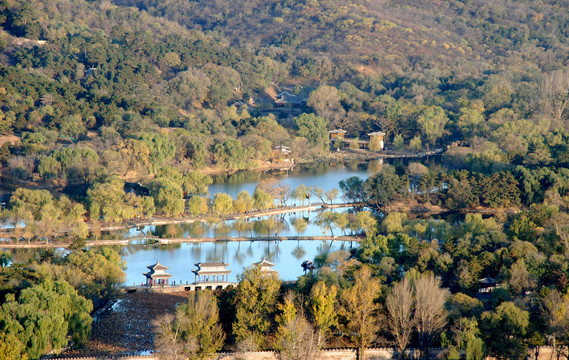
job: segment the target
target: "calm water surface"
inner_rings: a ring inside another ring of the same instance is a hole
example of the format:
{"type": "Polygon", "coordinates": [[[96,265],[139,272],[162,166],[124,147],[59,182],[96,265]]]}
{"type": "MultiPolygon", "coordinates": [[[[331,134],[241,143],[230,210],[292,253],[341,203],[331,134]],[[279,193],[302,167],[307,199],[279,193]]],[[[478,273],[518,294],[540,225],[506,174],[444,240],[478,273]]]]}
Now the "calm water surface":
{"type": "MultiPolygon", "coordinates": [[[[163,264],[171,268],[167,271],[174,275],[170,280],[178,282],[194,282],[194,276],[191,270],[195,269],[194,263],[223,261],[229,264],[231,282],[235,281],[238,274],[253,263],[261,261],[263,257],[276,264],[275,268],[283,280],[295,280],[304,273],[300,265],[306,259],[312,260],[318,255],[343,249],[347,250],[358,244],[338,241],[255,241],[251,242],[223,242],[150,247],[124,247],[123,258],[128,265],[126,285],[139,284],[145,280],[143,273],[148,265],[154,264],[158,260],[163,264]]],[[[302,184],[308,187],[318,187],[326,191],[339,187],[338,183],[352,176],[356,176],[364,180],[381,170],[383,162],[376,160],[367,162],[355,162],[321,163],[304,166],[296,166],[293,170],[264,172],[242,172],[231,175],[216,176],[213,183],[209,188],[210,196],[220,192],[227,193],[234,199],[240,191],[245,190],[252,194],[260,181],[269,178],[276,178],[293,190],[302,184]]],[[[180,224],[132,229],[126,235],[136,235],[141,232],[156,234],[163,237],[178,237],[197,236],[208,237],[263,236],[278,234],[278,236],[293,236],[297,235],[291,221],[296,217],[303,217],[308,220],[308,226],[300,235],[312,236],[331,235],[313,223],[319,212],[314,211],[294,214],[286,214],[275,218],[281,226],[270,232],[258,226],[249,231],[236,231],[232,222],[201,224],[180,224]]],[[[334,235],[341,235],[340,229],[334,228],[334,235]]],[[[313,196],[310,201],[318,201],[313,196]]],[[[340,192],[337,202],[342,197],[340,192]]],[[[348,211],[346,208],[337,211],[348,211]]]]}
{"type": "Polygon", "coordinates": [[[265,258],[275,264],[274,269],[278,271],[281,280],[295,280],[304,273],[301,264],[305,259],[311,259],[320,254],[328,253],[339,250],[348,250],[353,246],[357,246],[357,243],[337,241],[250,241],[246,242],[223,242],[192,244],[183,244],[163,246],[138,248],[134,246],[123,248],[123,258],[127,263],[125,286],[143,283],[146,278],[141,274],[147,270],[146,266],[154,264],[158,260],[163,264],[171,268],[166,271],[174,276],[170,280],[179,283],[194,282],[194,274],[190,271],[197,268],[193,265],[198,262],[217,262],[222,261],[229,264],[228,268],[232,271],[229,276],[229,281],[237,281],[237,274],[243,273],[243,268],[248,266],[265,258]]]}

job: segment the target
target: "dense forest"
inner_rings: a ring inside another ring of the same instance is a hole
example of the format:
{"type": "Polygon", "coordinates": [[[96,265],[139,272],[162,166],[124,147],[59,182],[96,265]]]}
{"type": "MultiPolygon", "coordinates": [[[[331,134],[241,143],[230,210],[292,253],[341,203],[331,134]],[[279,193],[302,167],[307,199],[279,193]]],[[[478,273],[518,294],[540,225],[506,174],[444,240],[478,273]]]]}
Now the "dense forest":
{"type": "Polygon", "coordinates": [[[316,268],[288,287],[273,278],[260,277],[256,268],[245,270],[236,289],[213,296],[201,293],[180,308],[176,316],[158,322],[157,345],[164,356],[202,357],[220,349],[276,349],[285,354],[299,338],[318,340],[300,347],[308,355],[327,344],[357,346],[388,345],[397,348],[443,346],[447,359],[480,359],[487,354],[502,359],[525,359],[528,347],[550,344],[565,357],[569,342],[568,280],[569,198],[569,3],[565,1],[483,0],[266,0],[192,0],[0,0],[0,184],[3,206],[1,219],[15,228],[9,234],[14,240],[47,241],[56,237],[75,242],[68,254],[42,253],[25,259],[0,251],[0,351],[14,359],[32,359],[67,346],[80,347],[89,336],[92,311],[112,297],[123,276],[119,254],[110,249],[81,249],[84,240],[97,232],[101,222],[111,224],[158,215],[170,217],[222,216],[284,205],[288,199],[303,200],[309,192],[327,202],[339,195],[316,188],[284,189],[274,182],[233,199],[224,193],[209,198],[210,174],[281,166],[288,161],[275,147],[288,146],[295,161],[309,162],[343,152],[330,151],[329,131],[341,127],[353,138],[366,139],[369,132],[384,131],[388,149],[408,153],[444,148],[442,165],[427,167],[417,162],[387,165],[364,182],[354,177],[338,185],[346,201],[359,203],[373,212],[320,216],[323,225],[332,223],[366,233],[359,250],[315,259],[316,268]],[[461,221],[409,218],[400,210],[410,203],[466,214],[461,221]],[[200,328],[189,328],[192,313],[206,309],[211,316],[200,328]],[[277,97],[284,92],[301,100],[296,104],[278,104],[277,97]],[[187,326],[174,341],[168,337],[174,327],[187,326]],[[493,212],[492,217],[472,214],[472,210],[493,212]],[[493,291],[481,294],[481,284],[494,286],[493,291]],[[45,299],[62,310],[50,312],[45,299]]]}

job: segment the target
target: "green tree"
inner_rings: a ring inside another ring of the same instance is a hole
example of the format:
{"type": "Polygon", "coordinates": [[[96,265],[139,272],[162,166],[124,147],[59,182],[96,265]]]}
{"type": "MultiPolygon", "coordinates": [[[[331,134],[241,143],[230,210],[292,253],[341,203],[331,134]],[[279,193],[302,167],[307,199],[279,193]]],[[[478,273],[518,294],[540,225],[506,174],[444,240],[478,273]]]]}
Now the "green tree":
{"type": "Polygon", "coordinates": [[[421,131],[425,136],[430,144],[435,145],[437,141],[445,134],[445,127],[449,120],[445,112],[441,107],[437,106],[425,106],[421,111],[417,118],[417,122],[421,129],[421,131]]]}
{"type": "MultiPolygon", "coordinates": [[[[174,142],[170,140],[167,134],[163,133],[145,133],[141,135],[140,140],[146,145],[149,150],[149,154],[148,158],[151,165],[152,165],[153,171],[156,171],[163,166],[166,162],[174,157],[175,153],[175,146],[174,142]]],[[[144,151],[144,149],[140,147],[140,151],[144,151]]]]}
{"type": "Polygon", "coordinates": [[[298,131],[298,135],[307,139],[311,144],[313,146],[321,150],[327,150],[329,142],[327,128],[328,120],[313,114],[308,114],[304,113],[294,119],[295,125],[298,131]]]}
{"type": "Polygon", "coordinates": [[[391,203],[392,201],[400,199],[407,196],[409,187],[408,177],[404,176],[399,176],[393,172],[383,171],[367,179],[365,186],[365,191],[368,199],[368,203],[379,208],[383,207],[391,203]]]}
{"type": "Polygon", "coordinates": [[[194,295],[189,297],[188,302],[179,306],[176,310],[176,322],[179,324],[180,340],[186,343],[186,354],[192,358],[199,359],[205,359],[210,357],[221,349],[224,343],[225,335],[219,322],[219,311],[216,298],[211,291],[198,291],[194,295]]]}
{"type": "Polygon", "coordinates": [[[154,200],[157,212],[169,216],[180,216],[184,211],[184,205],[183,192],[181,186],[166,178],[159,178],[154,181],[151,187],[151,194],[154,200]]]}
{"type": "Polygon", "coordinates": [[[208,211],[208,201],[206,198],[199,196],[192,196],[188,201],[188,210],[189,214],[195,217],[206,214],[208,211]]]}
{"type": "Polygon", "coordinates": [[[236,212],[240,213],[244,213],[252,211],[253,207],[253,200],[250,195],[246,190],[244,190],[240,192],[239,193],[233,204],[233,206],[236,212]]]}
{"type": "Polygon", "coordinates": [[[243,148],[240,140],[228,138],[221,143],[215,145],[214,150],[214,156],[216,160],[218,165],[224,167],[231,169],[243,169],[245,166],[246,150],[243,148]]]}
{"type": "Polygon", "coordinates": [[[186,194],[196,195],[200,195],[208,193],[208,188],[213,182],[212,177],[206,174],[203,174],[197,171],[192,171],[182,177],[182,185],[183,189],[186,194]]]}
{"type": "Polygon", "coordinates": [[[217,193],[214,197],[213,202],[212,209],[215,214],[220,215],[225,215],[229,214],[233,212],[233,201],[229,195],[224,193],[217,193]]]}
{"type": "Polygon", "coordinates": [[[525,359],[527,355],[527,346],[524,342],[524,337],[529,324],[529,313],[521,309],[511,302],[504,302],[491,312],[483,312],[481,320],[480,329],[490,354],[498,359],[525,359]]]}
{"type": "Polygon", "coordinates": [[[237,341],[250,340],[254,342],[258,347],[266,348],[264,342],[271,325],[271,320],[275,312],[278,294],[280,290],[281,282],[275,274],[263,275],[259,266],[254,267],[246,268],[243,273],[238,276],[239,283],[235,289],[236,309],[235,320],[233,324],[233,332],[237,341]]]}
{"type": "Polygon", "coordinates": [[[256,189],[253,195],[253,206],[255,209],[262,210],[268,209],[273,207],[274,203],[274,200],[272,196],[268,193],[262,190],[258,189],[256,189]]]}
{"type": "Polygon", "coordinates": [[[78,347],[86,341],[90,333],[92,319],[89,315],[93,308],[92,302],[77,294],[76,290],[63,280],[55,281],[46,280],[23,290],[17,298],[12,294],[7,295],[2,307],[0,317],[0,333],[6,333],[15,336],[20,342],[26,346],[26,352],[29,357],[35,359],[51,351],[59,352],[68,342],[68,334],[78,347]]]}
{"type": "Polygon", "coordinates": [[[349,202],[358,202],[363,201],[365,196],[364,189],[364,183],[362,179],[356,176],[354,176],[347,179],[339,181],[339,186],[341,191],[342,191],[344,199],[349,202]]]}

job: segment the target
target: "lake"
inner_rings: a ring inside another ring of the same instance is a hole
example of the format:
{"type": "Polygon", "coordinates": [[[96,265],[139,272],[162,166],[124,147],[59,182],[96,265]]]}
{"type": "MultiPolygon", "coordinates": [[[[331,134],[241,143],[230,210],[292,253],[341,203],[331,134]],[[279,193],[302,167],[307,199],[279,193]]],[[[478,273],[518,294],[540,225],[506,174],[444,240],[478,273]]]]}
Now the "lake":
{"type": "Polygon", "coordinates": [[[229,275],[229,281],[237,281],[237,274],[243,273],[243,268],[251,266],[255,262],[259,262],[264,258],[276,264],[273,268],[279,272],[279,277],[283,280],[295,280],[304,273],[301,264],[305,259],[313,260],[315,256],[339,250],[348,250],[357,243],[338,241],[249,241],[245,242],[216,242],[193,244],[166,245],[153,247],[143,247],[131,246],[122,248],[122,257],[127,263],[126,278],[125,285],[139,285],[146,280],[142,273],[148,271],[147,266],[155,263],[158,259],[162,265],[171,267],[166,271],[174,276],[169,280],[178,283],[194,282],[194,275],[191,271],[197,268],[193,265],[198,262],[217,262],[222,261],[229,264],[228,269],[232,271],[229,275]]]}

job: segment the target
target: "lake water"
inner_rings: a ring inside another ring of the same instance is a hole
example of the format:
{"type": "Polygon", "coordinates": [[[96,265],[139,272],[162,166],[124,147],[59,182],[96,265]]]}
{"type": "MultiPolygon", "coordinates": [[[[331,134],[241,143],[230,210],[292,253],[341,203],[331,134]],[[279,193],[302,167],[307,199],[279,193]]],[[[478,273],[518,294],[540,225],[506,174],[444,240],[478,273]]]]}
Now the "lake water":
{"type": "Polygon", "coordinates": [[[295,280],[304,273],[301,264],[305,259],[313,260],[316,255],[341,250],[348,250],[357,243],[333,241],[248,241],[246,242],[224,242],[168,245],[152,247],[140,247],[132,246],[123,248],[123,258],[127,263],[126,278],[125,285],[139,285],[146,280],[142,273],[148,271],[147,266],[154,264],[158,259],[161,264],[171,267],[166,271],[174,276],[169,281],[176,281],[177,284],[195,281],[194,275],[191,271],[197,268],[193,264],[200,262],[217,262],[222,261],[229,264],[228,269],[232,271],[229,275],[229,281],[237,281],[237,275],[243,272],[243,268],[251,266],[255,262],[259,262],[264,258],[276,264],[273,268],[279,272],[279,277],[283,280],[295,280]]]}
{"type": "MultiPolygon", "coordinates": [[[[232,271],[229,277],[230,281],[236,281],[238,275],[246,267],[265,258],[274,263],[281,280],[295,280],[304,273],[301,264],[304,260],[313,260],[317,255],[343,249],[348,250],[357,243],[334,241],[255,241],[251,242],[223,242],[192,244],[182,244],[173,246],[139,247],[132,246],[123,249],[122,256],[127,265],[125,285],[141,284],[146,278],[141,274],[147,270],[147,266],[153,264],[158,260],[163,264],[170,267],[167,273],[174,274],[170,281],[194,282],[194,274],[190,271],[196,268],[194,264],[200,262],[215,262],[222,261],[229,264],[228,268],[232,271]]],[[[381,169],[382,162],[376,160],[367,162],[330,163],[326,162],[304,166],[296,166],[293,170],[262,172],[243,172],[231,175],[216,176],[213,183],[209,188],[210,196],[222,192],[235,198],[240,191],[247,190],[251,195],[261,180],[274,177],[293,190],[298,186],[318,187],[326,191],[339,187],[339,182],[353,176],[365,179],[381,169]]],[[[165,237],[181,237],[194,236],[209,237],[266,236],[275,233],[279,236],[297,236],[292,220],[297,217],[303,217],[308,221],[307,228],[300,235],[313,236],[332,235],[313,223],[320,212],[314,211],[292,214],[284,214],[273,218],[280,224],[278,230],[269,232],[260,225],[249,231],[238,231],[234,229],[233,222],[210,224],[197,223],[146,227],[139,229],[130,229],[126,235],[134,236],[142,232],[155,234],[165,237]]],[[[333,228],[334,236],[342,233],[340,229],[333,228]]],[[[335,211],[350,211],[347,209],[339,209],[335,211]]],[[[312,196],[311,201],[319,201],[312,196]]],[[[340,192],[337,202],[342,197],[340,192]]]]}
{"type": "Polygon", "coordinates": [[[255,172],[241,172],[231,175],[214,176],[214,182],[209,188],[209,193],[213,195],[220,192],[229,194],[234,200],[240,191],[246,190],[252,195],[257,185],[263,180],[270,178],[277,178],[282,184],[287,185],[293,190],[300,185],[304,185],[308,187],[317,187],[322,188],[325,192],[335,188],[339,189],[339,182],[353,176],[366,179],[380,170],[383,162],[380,160],[374,160],[367,162],[322,162],[314,164],[301,165],[295,166],[293,170],[281,171],[255,172]]]}
{"type": "MultiPolygon", "coordinates": [[[[133,245],[122,248],[122,257],[127,265],[125,285],[139,284],[146,280],[142,273],[147,271],[147,266],[159,261],[170,268],[168,272],[174,275],[170,280],[183,283],[195,281],[191,270],[195,269],[194,264],[200,262],[225,262],[229,264],[228,268],[232,271],[229,277],[230,281],[236,281],[238,275],[246,267],[265,258],[276,264],[274,268],[283,280],[295,280],[304,273],[301,264],[304,260],[313,260],[318,255],[339,250],[348,250],[357,243],[335,241],[249,241],[245,242],[217,242],[194,244],[184,244],[157,246],[141,246],[133,245]]],[[[243,172],[227,176],[217,176],[209,189],[209,194],[224,192],[235,198],[240,191],[245,190],[252,194],[260,181],[273,177],[290,186],[291,190],[302,184],[308,187],[319,187],[326,191],[339,187],[338,182],[353,176],[365,179],[381,170],[382,162],[376,160],[368,162],[329,163],[325,162],[303,166],[296,166],[294,170],[258,173],[252,172],[243,172]]],[[[157,235],[163,237],[185,237],[189,236],[212,237],[263,236],[278,234],[278,236],[296,236],[297,232],[292,224],[292,220],[297,217],[303,217],[309,222],[306,229],[300,235],[311,236],[331,235],[313,223],[319,211],[274,216],[274,220],[282,225],[270,232],[261,226],[254,227],[250,230],[240,231],[235,229],[232,222],[218,223],[173,224],[161,226],[148,226],[140,229],[134,228],[116,233],[110,237],[133,236],[141,233],[157,235]]],[[[333,235],[340,235],[341,231],[335,227],[333,235]]],[[[349,211],[349,209],[339,209],[335,211],[349,211]]]]}

